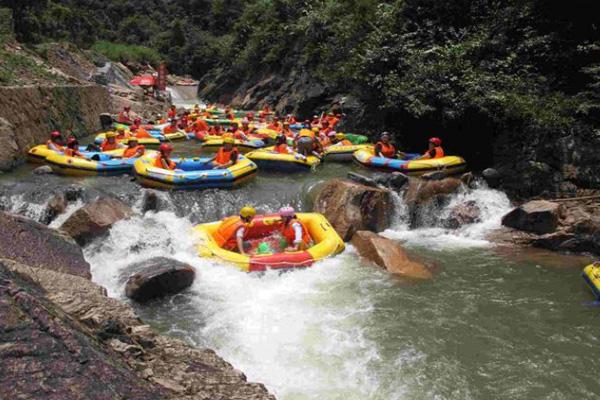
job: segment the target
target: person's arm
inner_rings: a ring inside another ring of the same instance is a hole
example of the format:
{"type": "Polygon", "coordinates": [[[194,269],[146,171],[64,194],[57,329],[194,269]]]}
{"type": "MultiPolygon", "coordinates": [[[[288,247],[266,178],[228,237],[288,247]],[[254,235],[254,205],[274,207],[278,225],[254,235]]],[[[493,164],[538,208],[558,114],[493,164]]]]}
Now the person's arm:
{"type": "Polygon", "coordinates": [[[290,250],[293,251],[300,251],[304,250],[304,244],[302,239],[303,237],[302,227],[301,224],[297,222],[293,224],[293,226],[295,237],[292,246],[290,246],[290,250]]]}
{"type": "Polygon", "coordinates": [[[376,156],[381,157],[383,157],[382,153],[381,155],[382,148],[380,144],[376,144],[375,147],[375,152],[376,156]]]}
{"type": "Polygon", "coordinates": [[[246,255],[244,248],[244,244],[243,239],[245,232],[245,228],[241,226],[236,233],[236,238],[238,250],[240,254],[245,255],[246,255]]]}
{"type": "Polygon", "coordinates": [[[429,150],[422,155],[414,159],[418,160],[425,159],[429,159],[433,158],[433,154],[434,150],[429,150]]]}

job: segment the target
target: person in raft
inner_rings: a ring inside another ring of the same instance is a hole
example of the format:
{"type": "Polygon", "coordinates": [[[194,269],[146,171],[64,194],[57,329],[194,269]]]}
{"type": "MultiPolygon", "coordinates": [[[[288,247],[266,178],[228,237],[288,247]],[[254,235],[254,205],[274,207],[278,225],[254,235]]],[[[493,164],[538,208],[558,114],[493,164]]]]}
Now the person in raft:
{"type": "Polygon", "coordinates": [[[48,149],[60,152],[64,151],[63,141],[61,133],[58,131],[54,131],[50,133],[50,138],[47,140],[46,145],[48,149]]]}
{"type": "Polygon", "coordinates": [[[177,110],[175,105],[171,105],[171,106],[167,113],[167,118],[172,120],[177,118],[177,110]]]}
{"type": "Polygon", "coordinates": [[[118,149],[120,147],[117,141],[117,134],[114,132],[108,132],[105,134],[105,138],[104,140],[100,146],[100,149],[102,152],[114,150],[118,149]]]}
{"type": "Polygon", "coordinates": [[[236,248],[241,255],[246,255],[246,249],[250,246],[244,241],[247,239],[250,227],[253,219],[256,214],[256,210],[252,207],[246,206],[240,210],[239,216],[233,216],[226,218],[222,221],[213,237],[217,243],[218,246],[227,250],[236,250],[236,248]]]}
{"type": "Polygon", "coordinates": [[[390,141],[390,134],[387,132],[383,132],[380,137],[380,141],[376,143],[375,148],[375,155],[379,157],[390,158],[396,158],[396,149],[394,145],[390,141]]]}
{"type": "Polygon", "coordinates": [[[65,156],[70,157],[86,158],[78,149],[78,144],[79,146],[78,140],[74,137],[69,137],[67,141],[67,146],[64,150],[64,152],[65,156]]]}
{"type": "Polygon", "coordinates": [[[331,146],[351,146],[353,145],[346,137],[344,133],[336,133],[334,137],[332,138],[332,142],[331,146]]]}
{"type": "Polygon", "coordinates": [[[132,122],[131,107],[129,106],[125,106],[123,110],[119,113],[117,118],[117,122],[122,123],[129,124],[132,122]]]}
{"type": "Polygon", "coordinates": [[[311,240],[310,236],[306,227],[297,217],[294,208],[288,206],[280,209],[279,214],[282,220],[281,234],[283,240],[280,246],[287,251],[303,251],[309,247],[311,240]]]}
{"type": "Polygon", "coordinates": [[[130,135],[127,133],[123,127],[120,127],[116,129],[117,136],[116,137],[117,141],[123,141],[129,139],[130,135]]]}
{"type": "Polygon", "coordinates": [[[233,165],[237,162],[239,155],[239,151],[234,145],[235,141],[233,137],[228,136],[223,139],[223,145],[218,151],[215,156],[213,156],[211,160],[213,163],[213,169],[224,169],[229,167],[233,165]]]}
{"type": "Polygon", "coordinates": [[[164,143],[159,146],[159,152],[154,162],[154,167],[163,169],[172,170],[176,170],[176,163],[171,160],[170,156],[173,150],[173,146],[167,143],[164,143]]]}
{"type": "Polygon", "coordinates": [[[279,134],[276,138],[276,142],[273,151],[280,154],[294,154],[294,151],[288,146],[287,142],[287,138],[284,134],[279,134]]]}
{"type": "Polygon", "coordinates": [[[416,159],[434,159],[441,158],[445,156],[443,148],[441,147],[442,141],[436,137],[431,137],[428,142],[428,150],[421,156],[416,159]]]}
{"type": "Polygon", "coordinates": [[[169,120],[169,125],[165,126],[162,131],[163,135],[176,133],[177,132],[179,131],[179,128],[177,124],[177,120],[174,118],[169,120]]]}
{"type": "Polygon", "coordinates": [[[128,143],[128,147],[124,150],[123,154],[123,158],[137,158],[142,156],[145,152],[145,148],[143,145],[139,145],[137,137],[133,137],[129,139],[128,143]]]}

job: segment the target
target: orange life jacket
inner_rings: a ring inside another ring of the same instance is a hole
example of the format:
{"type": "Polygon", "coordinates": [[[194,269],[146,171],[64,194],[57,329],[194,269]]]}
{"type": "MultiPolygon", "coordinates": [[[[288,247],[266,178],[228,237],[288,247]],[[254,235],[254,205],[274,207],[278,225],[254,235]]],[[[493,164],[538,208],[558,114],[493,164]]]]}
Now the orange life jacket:
{"type": "Polygon", "coordinates": [[[152,135],[143,128],[141,127],[139,128],[138,128],[135,134],[135,137],[138,138],[153,138],[152,135]]]}
{"type": "Polygon", "coordinates": [[[170,134],[175,133],[180,129],[176,126],[173,126],[169,125],[164,128],[163,129],[163,134],[170,134]]]}
{"type": "MultiPolygon", "coordinates": [[[[433,149],[435,150],[435,155],[431,158],[435,159],[444,157],[445,155],[443,148],[441,146],[437,146],[433,149]]],[[[428,151],[424,153],[426,154],[424,155],[429,155],[429,151],[428,151]]]]}
{"type": "Polygon", "coordinates": [[[118,122],[123,123],[131,122],[131,118],[128,112],[123,111],[118,114],[118,119],[117,117],[118,122]]]}
{"type": "Polygon", "coordinates": [[[115,141],[114,143],[109,143],[107,139],[105,139],[102,143],[100,147],[102,152],[107,151],[115,150],[120,147],[119,146],[116,140],[115,141]]]}
{"type": "Polygon", "coordinates": [[[282,143],[280,144],[279,144],[274,147],[274,151],[281,154],[289,154],[290,152],[288,145],[286,143],[282,143]]]}
{"type": "Polygon", "coordinates": [[[248,236],[250,224],[245,223],[239,216],[232,216],[223,220],[219,226],[217,230],[213,235],[213,237],[219,247],[226,249],[230,249],[235,248],[237,244],[236,233],[240,228],[245,227],[246,229],[244,236],[244,240],[248,236]]]}
{"type": "Polygon", "coordinates": [[[307,246],[312,240],[304,223],[294,217],[287,225],[282,225],[281,230],[281,234],[286,240],[289,245],[293,244],[295,240],[295,232],[293,226],[296,222],[300,223],[302,230],[302,242],[307,246]]]}
{"type": "Polygon", "coordinates": [[[170,109],[167,114],[168,118],[170,118],[171,119],[176,117],[176,110],[170,109]]]}
{"type": "Polygon", "coordinates": [[[53,140],[48,140],[46,146],[47,144],[48,149],[52,149],[52,145],[53,146],[59,151],[64,151],[65,148],[61,145],[52,141],[53,140]]]}
{"type": "Polygon", "coordinates": [[[277,122],[273,122],[267,126],[267,130],[268,129],[274,130],[279,132],[281,129],[281,125],[277,122]]]}
{"type": "Polygon", "coordinates": [[[163,154],[159,153],[154,162],[154,167],[160,168],[162,169],[166,168],[163,165],[162,161],[163,159],[167,162],[169,171],[170,170],[174,170],[176,167],[176,163],[171,160],[167,158],[165,158],[163,154]]]}
{"type": "Polygon", "coordinates": [[[124,151],[123,156],[126,158],[130,158],[134,157],[141,149],[141,155],[143,155],[145,151],[145,147],[141,145],[137,145],[137,146],[131,148],[129,147],[124,151]]]}
{"type": "Polygon", "coordinates": [[[194,129],[196,132],[201,131],[208,131],[209,127],[207,123],[203,120],[199,119],[198,118],[194,124],[194,129]]]}
{"type": "Polygon", "coordinates": [[[337,142],[340,144],[338,145],[345,146],[352,146],[353,144],[352,142],[346,139],[341,140],[343,141],[337,142]]]}
{"type": "Polygon", "coordinates": [[[82,157],[81,153],[76,149],[68,148],[68,147],[64,149],[64,154],[69,157],[82,157]]]}
{"type": "Polygon", "coordinates": [[[244,136],[245,134],[244,132],[240,130],[236,130],[233,134],[233,138],[239,140],[245,140],[244,136]]]}
{"type": "Polygon", "coordinates": [[[381,153],[384,157],[388,158],[392,158],[395,156],[396,152],[395,146],[390,143],[386,144],[382,142],[378,142],[376,146],[380,146],[381,148],[381,153]]]}
{"type": "Polygon", "coordinates": [[[224,147],[220,147],[218,151],[216,156],[215,161],[217,164],[224,165],[230,162],[234,153],[238,153],[237,147],[233,147],[231,150],[227,151],[224,147]]]}

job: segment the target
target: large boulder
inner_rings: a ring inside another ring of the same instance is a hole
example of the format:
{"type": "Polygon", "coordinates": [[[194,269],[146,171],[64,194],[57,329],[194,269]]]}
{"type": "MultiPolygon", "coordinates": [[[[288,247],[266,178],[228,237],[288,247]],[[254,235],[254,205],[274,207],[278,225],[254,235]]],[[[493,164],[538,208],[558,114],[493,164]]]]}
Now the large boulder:
{"type": "Polygon", "coordinates": [[[387,190],[367,186],[346,180],[334,179],[326,183],[321,189],[315,201],[315,211],[323,214],[329,221],[344,241],[349,241],[357,230],[371,230],[377,232],[383,231],[390,226],[392,213],[391,192],[387,190]]]}
{"type": "Polygon", "coordinates": [[[128,278],[126,285],[125,292],[128,297],[141,302],[168,295],[177,293],[189,287],[193,283],[195,276],[195,271],[193,267],[175,260],[162,257],[157,257],[132,265],[127,269],[136,272],[128,278]]]}
{"type": "Polygon", "coordinates": [[[360,256],[370,261],[392,273],[405,277],[417,279],[431,279],[433,274],[422,264],[410,260],[406,253],[400,244],[369,231],[357,231],[353,237],[351,243],[357,250],[360,256]]]}
{"type": "Polygon", "coordinates": [[[408,186],[404,195],[405,202],[409,205],[421,205],[426,203],[439,196],[446,196],[457,192],[462,187],[463,183],[460,179],[454,178],[446,178],[439,180],[430,180],[414,179],[415,178],[409,180],[408,186]]]}
{"type": "Polygon", "coordinates": [[[113,224],[121,220],[129,218],[133,213],[130,207],[121,201],[113,198],[105,197],[87,205],[78,210],[74,213],[61,225],[60,229],[75,239],[79,244],[83,245],[87,243],[92,239],[98,236],[105,234],[113,224]]]}
{"type": "Polygon", "coordinates": [[[555,231],[559,223],[561,216],[562,208],[560,204],[543,200],[535,200],[526,203],[512,210],[502,218],[502,225],[509,227],[539,234],[547,234],[555,231]]]}
{"type": "Polygon", "coordinates": [[[476,223],[481,221],[481,210],[475,201],[467,201],[454,206],[450,211],[448,217],[443,220],[443,224],[446,228],[453,229],[457,229],[465,225],[476,223]]]}
{"type": "Polygon", "coordinates": [[[29,265],[33,267],[47,269],[80,276],[91,279],[90,267],[84,258],[80,247],[69,237],[58,231],[49,228],[41,224],[22,217],[0,212],[0,258],[9,259],[29,265]]]}

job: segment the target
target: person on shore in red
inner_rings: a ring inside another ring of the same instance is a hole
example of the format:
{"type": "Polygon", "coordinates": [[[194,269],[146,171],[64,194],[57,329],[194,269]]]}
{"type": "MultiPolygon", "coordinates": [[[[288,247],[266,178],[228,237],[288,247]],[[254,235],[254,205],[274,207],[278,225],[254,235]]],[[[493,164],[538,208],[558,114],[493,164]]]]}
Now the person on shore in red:
{"type": "Polygon", "coordinates": [[[213,169],[224,169],[236,164],[239,156],[239,150],[234,146],[235,142],[234,137],[228,136],[223,139],[223,146],[219,149],[217,153],[212,159],[214,165],[213,169]]]}
{"type": "Polygon", "coordinates": [[[421,156],[417,159],[435,159],[444,157],[445,155],[443,148],[441,147],[442,141],[438,137],[433,137],[429,139],[428,146],[428,150],[421,156]]]}
{"type": "Polygon", "coordinates": [[[233,216],[223,219],[216,231],[214,237],[217,245],[222,248],[228,250],[233,250],[237,249],[240,254],[244,255],[246,254],[245,250],[251,246],[246,241],[252,222],[252,220],[256,214],[256,210],[252,207],[246,206],[240,210],[239,216],[233,216]]]}
{"type": "Polygon", "coordinates": [[[171,120],[176,119],[177,115],[177,110],[175,105],[172,105],[168,111],[167,114],[167,118],[171,120]]]}
{"type": "Polygon", "coordinates": [[[379,157],[390,158],[396,158],[396,149],[394,145],[390,141],[390,134],[387,132],[382,132],[380,141],[376,143],[375,148],[375,155],[379,157]]]}
{"type": "Polygon", "coordinates": [[[85,158],[85,157],[78,149],[79,144],[77,139],[74,137],[69,137],[67,141],[67,146],[64,150],[64,152],[65,156],[70,157],[85,158]]]}
{"type": "Polygon", "coordinates": [[[307,228],[297,217],[295,211],[292,207],[284,207],[279,210],[279,214],[282,220],[282,224],[280,233],[285,241],[281,247],[285,249],[286,252],[304,251],[309,247],[312,240],[310,236],[307,228]]]}
{"type": "Polygon", "coordinates": [[[168,125],[162,129],[164,130],[162,131],[163,135],[176,133],[177,132],[179,131],[179,127],[177,125],[177,120],[175,119],[171,119],[169,125],[168,125]]]}
{"type": "Polygon", "coordinates": [[[54,131],[50,133],[50,138],[47,140],[46,145],[48,149],[60,152],[64,151],[63,141],[61,133],[58,131],[54,131]]]}
{"type": "Polygon", "coordinates": [[[105,138],[102,143],[101,142],[100,148],[102,152],[115,150],[119,148],[120,147],[117,141],[117,134],[114,132],[108,132],[105,134],[105,138]]]}
{"type": "Polygon", "coordinates": [[[130,124],[132,121],[131,111],[131,107],[129,106],[125,106],[123,110],[119,113],[117,118],[117,122],[126,124],[130,124]]]}
{"type": "Polygon", "coordinates": [[[176,170],[176,163],[171,160],[170,156],[173,150],[173,145],[166,143],[164,143],[159,146],[159,152],[155,160],[153,165],[158,168],[170,170],[176,170]]]}

